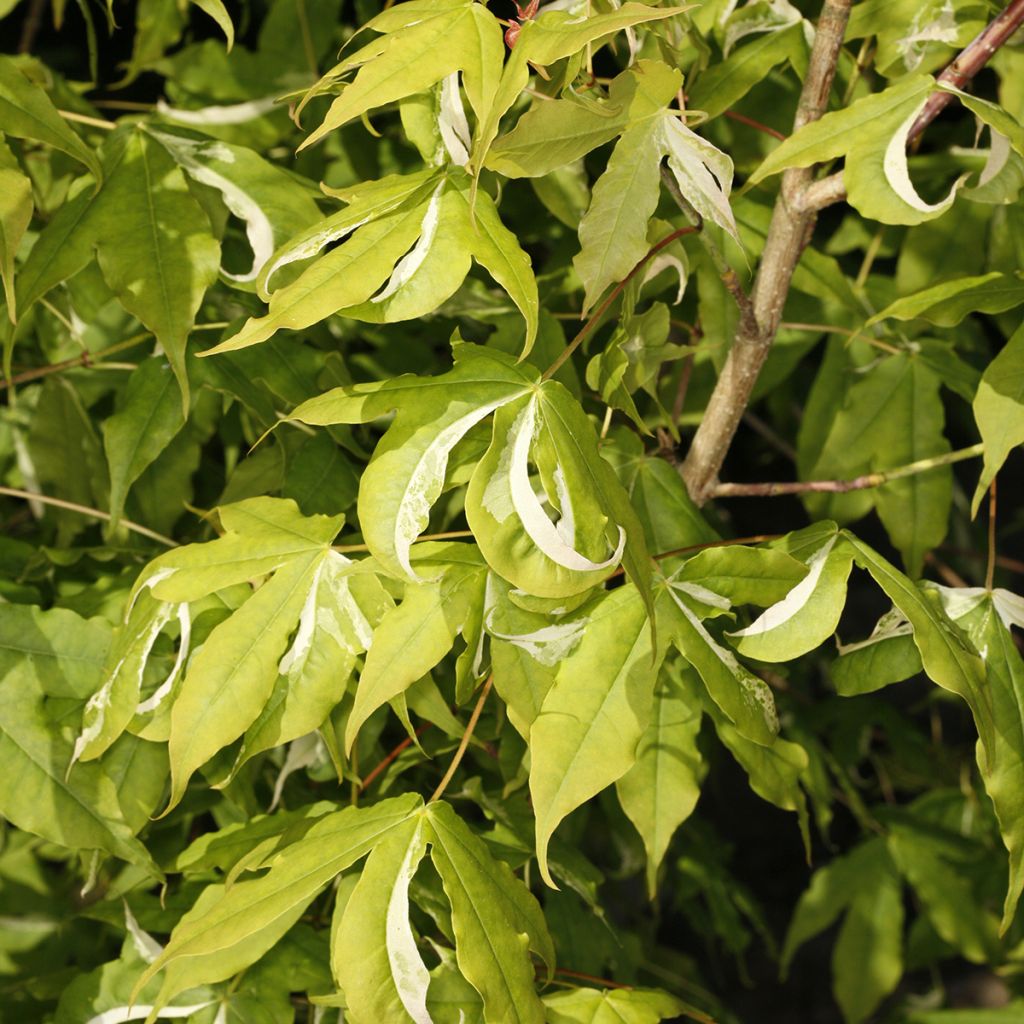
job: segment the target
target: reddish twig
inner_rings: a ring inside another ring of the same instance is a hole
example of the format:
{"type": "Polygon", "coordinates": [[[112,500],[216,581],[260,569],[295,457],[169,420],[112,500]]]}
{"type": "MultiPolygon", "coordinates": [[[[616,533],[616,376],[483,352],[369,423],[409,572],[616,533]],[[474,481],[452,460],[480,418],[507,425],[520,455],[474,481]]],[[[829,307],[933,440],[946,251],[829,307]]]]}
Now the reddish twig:
{"type": "MultiPolygon", "coordinates": [[[[415,738],[407,736],[388,753],[367,775],[362,781],[359,787],[359,794],[363,793],[382,772],[405,750],[413,744],[415,738]]],[[[416,740],[431,727],[431,723],[427,722],[419,726],[415,731],[416,740]]]]}
{"type": "Polygon", "coordinates": [[[782,133],[771,127],[735,111],[728,110],[724,112],[724,117],[753,128],[763,133],[771,136],[779,140],[784,140],[786,136],[782,133]]]}
{"type": "MultiPolygon", "coordinates": [[[[938,83],[949,85],[962,90],[988,62],[992,56],[1024,23],[1024,0],[1012,0],[1005,9],[976,36],[938,77],[938,83]]],[[[925,129],[952,100],[954,94],[944,91],[936,91],[928,99],[923,110],[910,129],[908,143],[922,134],[925,129]]]]}

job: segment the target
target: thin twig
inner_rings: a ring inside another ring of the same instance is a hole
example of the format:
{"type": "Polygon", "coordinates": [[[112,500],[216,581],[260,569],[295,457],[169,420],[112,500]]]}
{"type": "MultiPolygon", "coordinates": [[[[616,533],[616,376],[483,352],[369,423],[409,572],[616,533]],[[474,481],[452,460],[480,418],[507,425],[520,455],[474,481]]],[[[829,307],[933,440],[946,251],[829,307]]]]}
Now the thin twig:
{"type": "Polygon", "coordinates": [[[771,136],[779,140],[785,140],[784,134],[771,127],[735,111],[728,110],[723,113],[725,117],[753,128],[763,133],[771,136]]]}
{"type": "Polygon", "coordinates": [[[713,497],[764,497],[810,493],[841,493],[878,487],[895,480],[923,473],[964,460],[982,456],[984,445],[980,443],[964,449],[925,459],[894,469],[866,474],[850,480],[830,480],[762,483],[729,483],[716,485],[711,492],[713,497]]]}
{"type": "MultiPolygon", "coordinates": [[[[135,346],[145,339],[153,336],[151,332],[145,331],[96,352],[84,352],[80,355],[60,362],[24,371],[8,379],[0,379],[0,390],[39,379],[71,369],[91,365],[135,346]]],[[[215,330],[228,326],[227,321],[193,325],[192,331],[215,330]]]]}
{"type": "MultiPolygon", "coordinates": [[[[8,487],[0,487],[0,495],[48,505],[107,522],[113,519],[110,514],[97,509],[34,492],[8,487]]],[[[177,547],[177,542],[172,539],[126,519],[118,519],[119,525],[130,531],[158,542],[169,547],[177,547]]]]}
{"type": "Polygon", "coordinates": [[[63,109],[57,109],[57,113],[66,120],[78,123],[108,131],[114,131],[118,126],[116,123],[105,120],[92,117],[63,109]]]}
{"type": "Polygon", "coordinates": [[[435,802],[442,796],[455,773],[467,749],[493,684],[493,674],[484,683],[479,697],[455,754],[441,781],[428,802],[435,802]]]}
{"type": "Polygon", "coordinates": [[[631,280],[647,263],[651,258],[678,238],[698,232],[698,227],[690,226],[672,232],[653,246],[618,284],[590,317],[578,333],[568,344],[566,348],[555,360],[542,375],[542,380],[546,380],[554,375],[598,325],[607,311],[623,292],[631,280]]]}
{"type": "MultiPolygon", "coordinates": [[[[362,781],[358,788],[359,794],[363,793],[382,772],[405,750],[414,743],[414,737],[406,737],[399,743],[372,769],[362,781]]],[[[431,727],[431,722],[425,722],[414,731],[416,740],[431,727]]]]}
{"type": "Polygon", "coordinates": [[[985,581],[985,590],[992,591],[994,584],[994,576],[997,558],[996,539],[997,507],[997,483],[995,477],[990,484],[989,501],[988,536],[988,551],[985,581]]]}
{"type": "Polygon", "coordinates": [[[774,448],[789,461],[795,463],[797,459],[797,453],[795,448],[775,431],[769,424],[748,409],[744,414],[743,421],[766,440],[774,448]]]}

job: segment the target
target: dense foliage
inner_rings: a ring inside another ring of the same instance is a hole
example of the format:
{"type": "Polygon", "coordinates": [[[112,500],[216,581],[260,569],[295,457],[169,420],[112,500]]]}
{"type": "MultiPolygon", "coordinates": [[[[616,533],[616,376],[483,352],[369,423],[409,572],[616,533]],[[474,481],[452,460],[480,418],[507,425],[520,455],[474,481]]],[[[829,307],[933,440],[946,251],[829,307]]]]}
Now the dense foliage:
{"type": "Polygon", "coordinates": [[[1017,0],[724,0],[560,0],[542,5],[460,0],[52,0],[0,0],[0,388],[0,1021],[108,1024],[161,1017],[213,1022],[656,1024],[659,1019],[958,1022],[1023,1020],[1024,861],[1024,599],[1013,593],[1024,429],[1024,65],[1017,0]],[[1008,24],[975,65],[970,40],[1008,24]],[[935,78],[965,46],[967,74],[935,78]]]}

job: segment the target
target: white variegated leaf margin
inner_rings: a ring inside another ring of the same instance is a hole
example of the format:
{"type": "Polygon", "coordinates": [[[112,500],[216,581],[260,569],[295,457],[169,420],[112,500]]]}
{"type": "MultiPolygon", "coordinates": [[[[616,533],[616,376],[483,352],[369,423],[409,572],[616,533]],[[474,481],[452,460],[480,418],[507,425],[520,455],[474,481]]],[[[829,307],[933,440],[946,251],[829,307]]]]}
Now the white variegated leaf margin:
{"type": "Polygon", "coordinates": [[[987,597],[991,598],[995,611],[1007,629],[1015,626],[1024,630],[1024,598],[1005,589],[997,588],[990,590],[982,587],[964,588],[955,588],[929,583],[929,588],[938,591],[945,611],[953,620],[958,620],[968,614],[987,597]]]}
{"type": "Polygon", "coordinates": [[[221,274],[228,279],[243,283],[255,280],[274,253],[275,243],[273,226],[260,205],[236,183],[221,174],[205,163],[205,158],[225,164],[232,164],[236,157],[224,144],[187,139],[149,127],[148,132],[167,149],[182,168],[195,180],[218,191],[229,211],[245,223],[247,237],[253,253],[253,264],[246,273],[234,274],[221,267],[221,274]]]}
{"type": "Polygon", "coordinates": [[[187,1018],[215,1004],[217,1000],[210,1000],[202,1003],[180,1006],[167,1006],[159,1008],[145,1004],[124,1005],[111,1008],[90,1018],[85,1024],[124,1024],[131,1021],[144,1020],[155,1013],[156,1018],[171,1019],[187,1018]]]}
{"type": "MultiPolygon", "coordinates": [[[[701,621],[678,595],[676,591],[692,594],[693,585],[685,582],[669,582],[669,595],[692,627],[714,655],[737,681],[748,699],[759,707],[771,732],[777,733],[779,729],[778,713],[769,686],[742,665],[731,650],[719,644],[707,630],[701,621]]],[[[702,591],[706,588],[697,588],[702,591]]]]}
{"type": "Polygon", "coordinates": [[[829,557],[838,539],[837,533],[818,549],[807,562],[809,572],[799,583],[795,585],[783,599],[767,609],[750,625],[744,629],[726,634],[732,637],[760,636],[780,627],[797,615],[807,603],[816,589],[829,557]]]}
{"type": "Polygon", "coordinates": [[[971,172],[964,173],[954,181],[946,197],[933,203],[926,202],[918,193],[910,177],[907,150],[910,129],[927,104],[927,97],[913,110],[895,132],[886,147],[883,159],[883,172],[888,183],[901,200],[916,212],[932,217],[937,216],[951,207],[959,190],[969,177],[971,172]]]}
{"type": "Polygon", "coordinates": [[[522,392],[518,392],[478,407],[441,430],[425,448],[415,466],[401,499],[395,518],[393,542],[396,560],[409,578],[417,583],[423,581],[413,569],[410,558],[412,544],[428,525],[430,509],[441,493],[450,454],[471,428],[502,406],[521,396],[522,392]]]}
{"type": "Polygon", "coordinates": [[[602,571],[620,562],[625,547],[626,532],[622,526],[617,524],[618,534],[617,546],[609,558],[602,562],[591,561],[572,546],[572,507],[567,488],[563,484],[559,487],[559,475],[555,476],[561,507],[561,520],[557,526],[549,518],[535,492],[529,478],[529,455],[538,424],[539,399],[535,394],[526,404],[509,431],[508,442],[511,452],[508,469],[508,476],[512,505],[526,533],[541,552],[557,565],[573,571],[583,572],[602,571]]]}
{"type": "Polygon", "coordinates": [[[393,979],[399,998],[414,1024],[434,1024],[426,1003],[430,975],[419,953],[409,917],[409,886],[426,851],[424,832],[426,817],[421,817],[412,836],[396,878],[388,903],[386,915],[386,949],[393,979]]]}
{"type": "Polygon", "coordinates": [[[883,641],[913,634],[913,627],[902,612],[894,606],[879,619],[871,634],[867,639],[849,644],[842,644],[836,637],[837,649],[840,656],[847,655],[874,645],[883,641]]]}
{"type": "Polygon", "coordinates": [[[270,112],[278,105],[279,100],[277,96],[269,96],[229,105],[213,105],[193,110],[173,107],[160,98],[157,102],[156,109],[157,113],[177,123],[196,126],[217,125],[221,126],[244,124],[270,112]]]}

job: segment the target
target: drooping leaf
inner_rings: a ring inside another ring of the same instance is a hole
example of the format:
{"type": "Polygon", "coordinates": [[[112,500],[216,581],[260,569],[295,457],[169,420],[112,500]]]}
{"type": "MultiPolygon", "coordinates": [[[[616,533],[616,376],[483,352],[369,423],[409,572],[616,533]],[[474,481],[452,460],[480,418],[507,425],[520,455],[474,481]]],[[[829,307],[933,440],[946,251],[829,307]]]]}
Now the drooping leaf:
{"type": "Polygon", "coordinates": [[[7,306],[8,317],[13,324],[17,322],[16,294],[14,280],[14,260],[23,236],[31,220],[34,207],[30,180],[16,169],[0,167],[0,274],[7,306]]]}
{"type": "Polygon", "coordinates": [[[902,939],[903,909],[900,880],[884,839],[876,838],[860,845],[851,854],[835,860],[815,873],[810,886],[801,897],[788,931],[782,956],[783,970],[787,970],[797,948],[830,926],[845,912],[846,918],[833,951],[832,964],[834,990],[848,1024],[860,1024],[895,987],[902,973],[902,939]]]}
{"type": "Polygon", "coordinates": [[[472,832],[447,802],[431,802],[426,813],[430,828],[431,857],[451,906],[457,961],[461,972],[483,998],[485,1019],[540,1024],[545,1014],[535,990],[534,969],[526,950],[533,950],[545,964],[549,978],[554,973],[555,950],[538,902],[503,862],[494,858],[481,839],[472,832]]]}
{"type": "Polygon", "coordinates": [[[984,468],[972,501],[972,515],[976,515],[983,496],[1011,450],[1024,442],[1024,328],[1020,328],[1012,336],[984,373],[974,401],[974,412],[984,445],[984,468]]]}
{"type": "Polygon", "coordinates": [[[856,564],[866,569],[911,624],[915,643],[921,655],[924,671],[936,684],[962,697],[971,709],[985,752],[990,753],[994,739],[991,696],[985,684],[983,663],[942,611],[934,606],[916,585],[870,547],[844,530],[844,535],[854,548],[856,564]]]}
{"type": "Polygon", "coordinates": [[[1024,304],[1024,278],[993,272],[987,274],[944,282],[896,300],[867,321],[866,327],[892,318],[903,321],[919,318],[944,327],[955,326],[971,313],[1000,313],[1024,304]]]}
{"type": "Polygon", "coordinates": [[[220,249],[212,234],[208,218],[189,191],[183,174],[163,147],[142,130],[128,128],[113,134],[105,150],[104,160],[107,179],[90,212],[89,223],[103,275],[126,309],[154,333],[178,380],[183,395],[183,410],[187,409],[189,388],[185,362],[185,345],[204,294],[217,277],[220,249]]]}
{"type": "Polygon", "coordinates": [[[102,181],[103,171],[96,153],[88,147],[60,115],[43,89],[30,78],[13,58],[3,55],[0,59],[0,131],[13,137],[38,141],[62,151],[86,167],[98,183],[102,181]]]}
{"type": "Polygon", "coordinates": [[[110,509],[112,530],[116,526],[121,516],[130,487],[163,451],[184,426],[181,401],[174,377],[168,365],[160,358],[150,358],[134,371],[123,392],[123,403],[116,413],[103,422],[104,443],[111,480],[110,509]]]}
{"type": "Polygon", "coordinates": [[[770,745],[778,733],[778,716],[770,688],[739,661],[733,652],[715,639],[701,620],[694,608],[705,604],[710,593],[691,584],[670,582],[659,606],[665,611],[663,628],[668,630],[673,642],[689,663],[696,669],[714,703],[737,728],[740,733],[755,743],[770,745]]]}
{"type": "Polygon", "coordinates": [[[647,886],[649,898],[654,899],[659,868],[673,834],[692,812],[698,799],[702,782],[707,769],[697,745],[702,715],[700,706],[688,700],[686,692],[675,682],[671,668],[661,676],[655,693],[649,723],[636,749],[636,762],[616,783],[617,794],[624,810],[643,840],[647,858],[647,886]]]}
{"type": "Polygon", "coordinates": [[[1024,662],[1010,632],[1010,623],[1005,621],[992,595],[984,594],[979,603],[958,621],[966,628],[975,647],[985,653],[986,680],[991,694],[994,726],[994,748],[988,755],[978,757],[986,791],[992,800],[1000,825],[1000,831],[1009,854],[1009,883],[1004,907],[1001,931],[1005,932],[1013,920],[1024,884],[1024,823],[1018,811],[1021,798],[1022,760],[1021,738],[1024,734],[1024,662]]]}
{"type": "Polygon", "coordinates": [[[346,998],[346,1016],[355,1024],[393,1021],[397,1024],[425,1024],[431,1020],[426,1003],[430,976],[418,950],[409,918],[409,884],[426,852],[429,829],[422,813],[407,819],[374,846],[333,934],[331,955],[333,973],[346,998]]]}
{"type": "Polygon", "coordinates": [[[553,687],[546,695],[528,736],[531,753],[530,788],[536,815],[537,857],[543,879],[554,886],[548,867],[547,850],[551,835],[567,814],[620,778],[635,764],[638,744],[648,725],[660,657],[652,661],[650,624],[642,601],[634,587],[626,586],[610,593],[590,612],[579,646],[560,664],[553,687]]]}

